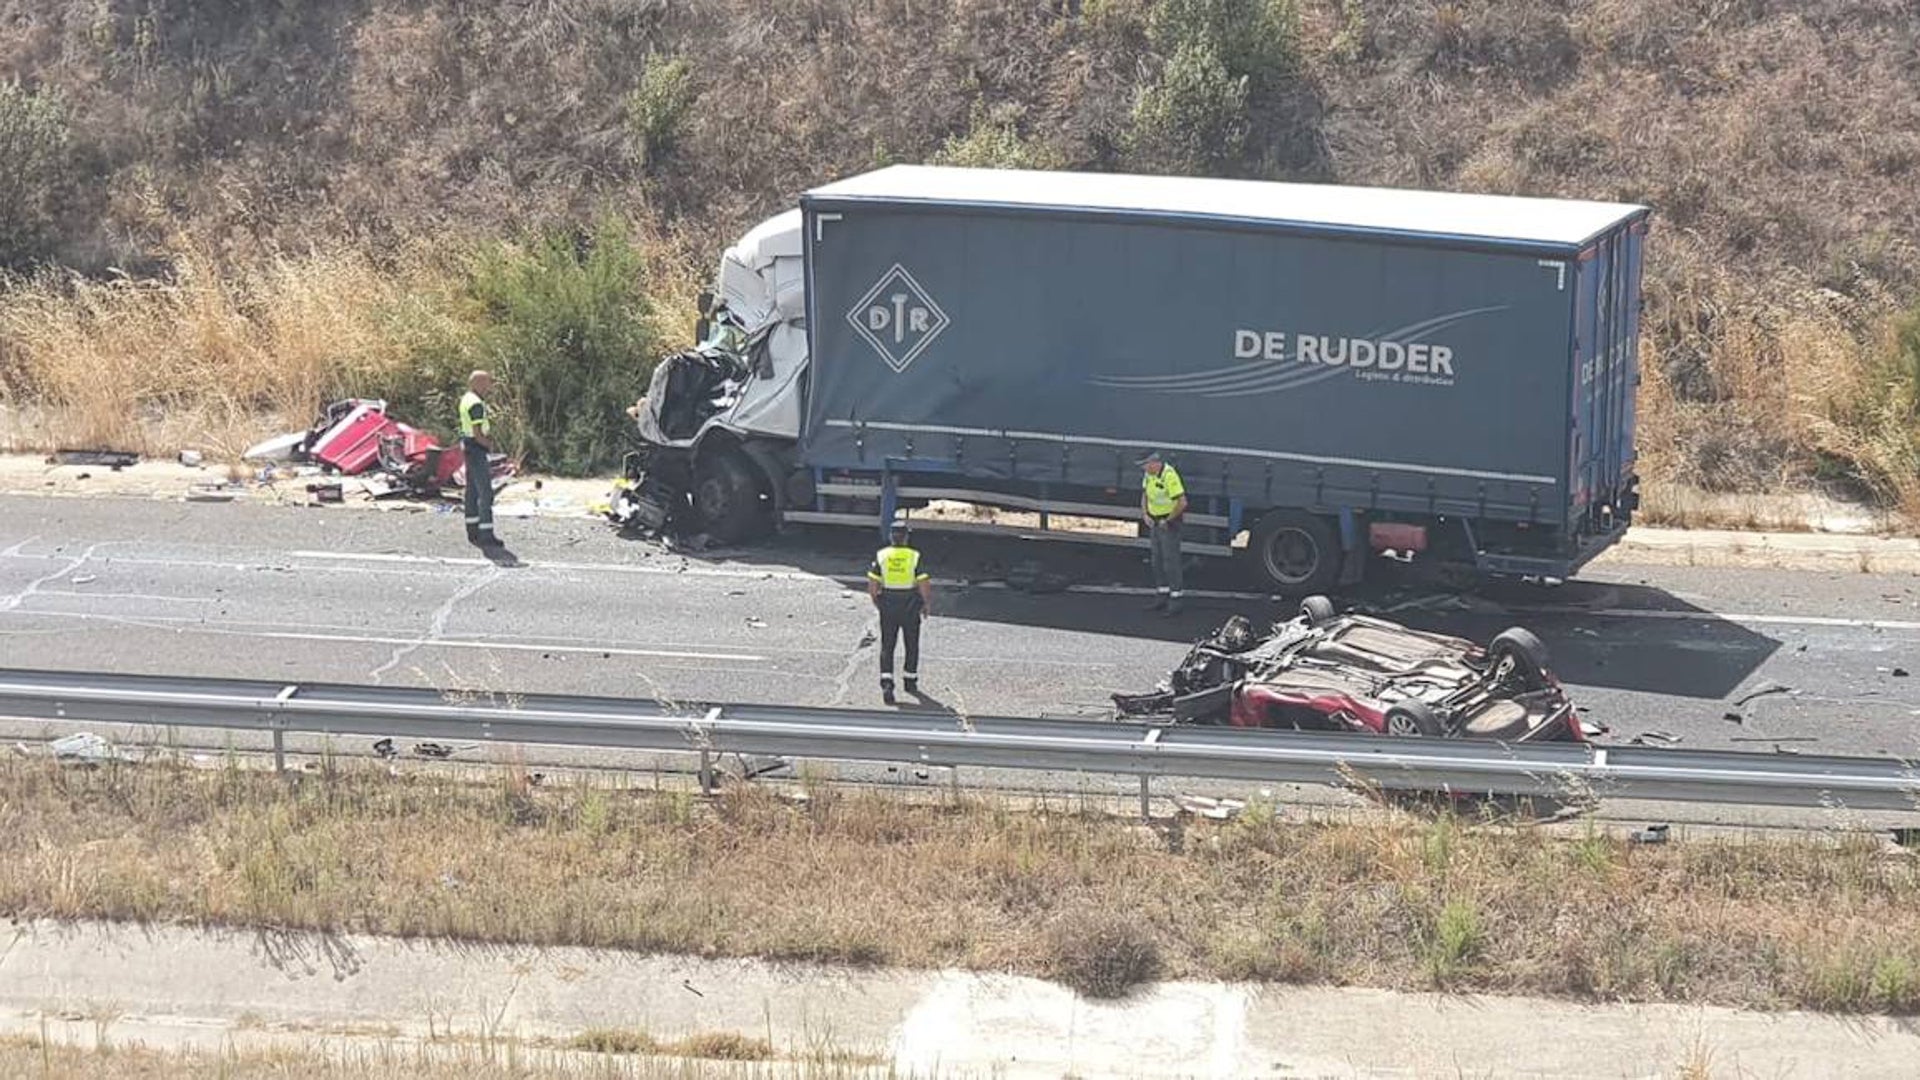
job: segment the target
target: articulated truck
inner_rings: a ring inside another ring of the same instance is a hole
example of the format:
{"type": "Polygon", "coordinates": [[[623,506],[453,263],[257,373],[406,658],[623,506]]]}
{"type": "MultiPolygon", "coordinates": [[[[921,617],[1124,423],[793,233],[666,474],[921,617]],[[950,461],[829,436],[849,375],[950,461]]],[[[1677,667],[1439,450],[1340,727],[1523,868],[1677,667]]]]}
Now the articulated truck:
{"type": "MultiPolygon", "coordinates": [[[[616,516],[657,529],[676,517],[723,541],[740,541],[794,522],[879,528],[896,513],[947,500],[1018,512],[1032,534],[1064,519],[1138,521],[1142,456],[1160,450],[1183,476],[1190,502],[1184,538],[1190,554],[1239,558],[1263,588],[1302,595],[1357,581],[1375,553],[1443,562],[1490,574],[1566,579],[1625,532],[1637,504],[1634,439],[1645,207],[1593,202],[1211,179],[894,166],[816,188],[724,252],[697,347],[662,360],[636,413],[643,449],[630,457],[616,516]]],[[[1113,525],[1059,536],[1143,546],[1137,533],[1113,525]]],[[[916,518],[915,528],[994,528],[990,522],[916,518]]]]}

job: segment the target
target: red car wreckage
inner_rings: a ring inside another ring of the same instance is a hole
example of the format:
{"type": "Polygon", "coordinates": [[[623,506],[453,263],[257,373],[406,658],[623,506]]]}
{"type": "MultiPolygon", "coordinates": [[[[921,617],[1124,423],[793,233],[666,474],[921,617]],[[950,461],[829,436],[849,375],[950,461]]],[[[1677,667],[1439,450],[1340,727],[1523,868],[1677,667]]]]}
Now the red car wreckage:
{"type": "Polygon", "coordinates": [[[1517,626],[1498,635],[1484,648],[1465,639],[1420,631],[1362,614],[1338,614],[1327,597],[1304,600],[1300,615],[1260,637],[1244,617],[1235,616],[1192,649],[1161,687],[1152,693],[1113,696],[1118,713],[1127,717],[1171,715],[1176,722],[1246,727],[1438,737],[1470,737],[1514,742],[1586,739],[1585,727],[1549,667],[1546,648],[1535,635],[1517,626]]]}

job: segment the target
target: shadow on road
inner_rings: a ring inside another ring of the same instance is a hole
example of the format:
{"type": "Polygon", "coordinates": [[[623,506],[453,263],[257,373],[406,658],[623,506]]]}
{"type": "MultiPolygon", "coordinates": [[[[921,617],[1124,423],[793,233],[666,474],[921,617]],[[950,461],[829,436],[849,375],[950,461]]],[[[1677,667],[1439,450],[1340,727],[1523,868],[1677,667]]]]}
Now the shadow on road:
{"type": "MultiPolygon", "coordinates": [[[[1392,561],[1376,560],[1365,584],[1336,596],[1340,609],[1362,611],[1421,629],[1485,641],[1509,626],[1525,625],[1547,642],[1557,675],[1570,683],[1694,699],[1724,699],[1779,650],[1780,642],[1698,607],[1654,586],[1579,580],[1553,586],[1512,581],[1488,581],[1469,594],[1446,588],[1392,561]]],[[[1187,609],[1172,618],[1146,610],[1150,578],[1143,553],[1043,541],[931,534],[914,538],[936,578],[966,581],[966,587],[942,587],[940,617],[1183,644],[1198,640],[1231,615],[1243,615],[1260,625],[1293,616],[1298,603],[1252,592],[1236,560],[1201,559],[1189,570],[1187,609]]],[[[806,529],[753,548],[684,553],[688,558],[721,562],[738,557],[785,565],[804,572],[846,578],[862,576],[872,548],[869,538],[851,529],[806,529]]],[[[1162,674],[1142,672],[1144,685],[1162,674]]]]}

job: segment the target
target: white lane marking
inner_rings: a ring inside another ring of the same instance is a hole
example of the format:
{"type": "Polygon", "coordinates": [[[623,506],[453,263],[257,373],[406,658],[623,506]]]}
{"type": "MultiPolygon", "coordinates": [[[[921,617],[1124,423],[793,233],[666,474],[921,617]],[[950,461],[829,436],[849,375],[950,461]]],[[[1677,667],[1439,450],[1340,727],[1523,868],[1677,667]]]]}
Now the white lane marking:
{"type": "MultiPolygon", "coordinates": [[[[33,610],[0,613],[24,619],[54,618],[102,622],[173,633],[190,633],[267,639],[405,646],[419,642],[417,637],[243,629],[205,625],[204,620],[159,616],[128,616],[75,612],[33,610]]],[[[486,639],[446,638],[426,642],[423,647],[466,649],[593,654],[676,659],[767,663],[768,657],[760,655],[701,651],[648,649],[620,646],[542,644],[534,642],[486,639]]]]}
{"type": "MultiPolygon", "coordinates": [[[[1586,609],[1575,606],[1518,605],[1491,614],[1712,622],[1720,621],[1738,624],[1827,627],[1920,633],[1920,621],[1904,620],[1856,619],[1840,617],[1607,608],[1586,609]]],[[[861,585],[865,579],[858,574],[826,575],[790,570],[648,566],[628,564],[527,562],[529,568],[569,571],[795,582],[814,582],[861,585]]],[[[486,559],[379,553],[295,551],[287,557],[350,563],[383,563],[425,567],[442,566],[451,569],[491,565],[486,559]]],[[[118,557],[101,561],[120,564],[248,571],[268,569],[258,564],[118,557]]],[[[1069,585],[1064,592],[1093,595],[1145,597],[1153,593],[1151,587],[1118,585],[1069,585]]],[[[1276,597],[1256,592],[1188,589],[1190,597],[1274,603],[1276,597]]],[[[934,581],[939,587],[1012,591],[1006,582],[939,578],[934,581]]],[[[0,611],[7,611],[25,596],[0,598],[0,611]]],[[[407,573],[400,570],[382,571],[358,568],[355,573],[407,573]]],[[[56,556],[23,555],[18,558],[43,561],[56,556]]],[[[282,567],[286,572],[329,567],[282,567]]],[[[71,566],[43,580],[55,580],[70,570],[71,566]]],[[[31,585],[26,596],[38,592],[31,585]]]]}
{"type": "Polygon", "coordinates": [[[1533,606],[1508,608],[1508,612],[1525,615],[1570,616],[1671,621],[1726,622],[1749,625],[1776,625],[1904,631],[1920,631],[1920,621],[1900,620],[1856,619],[1837,617],[1732,613],[1635,609],[1598,609],[1556,608],[1533,606]]]}
{"type": "Polygon", "coordinates": [[[89,599],[147,601],[166,603],[199,604],[211,604],[217,602],[212,598],[186,597],[152,594],[83,591],[74,590],[38,590],[30,599],[43,599],[53,597],[67,597],[89,599]]]}

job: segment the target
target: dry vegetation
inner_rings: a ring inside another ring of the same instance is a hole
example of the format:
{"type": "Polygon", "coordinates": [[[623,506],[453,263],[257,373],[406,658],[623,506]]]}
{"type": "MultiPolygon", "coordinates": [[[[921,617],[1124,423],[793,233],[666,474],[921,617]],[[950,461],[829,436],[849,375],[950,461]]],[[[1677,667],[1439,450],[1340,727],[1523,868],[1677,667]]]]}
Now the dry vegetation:
{"type": "MultiPolygon", "coordinates": [[[[379,382],[364,367],[444,374],[446,342],[416,326],[457,316],[464,248],[617,209],[647,242],[651,334],[625,365],[684,333],[691,284],[725,241],[811,184],[891,160],[1176,171],[1638,200],[1658,210],[1646,316],[1642,449],[1654,478],[1712,491],[1770,491],[1818,484],[1915,510],[1920,496],[1920,321],[1912,320],[1920,269],[1910,223],[1920,216],[1920,13],[1908,0],[1409,0],[775,0],[521,0],[498,4],[317,2],[256,8],[222,0],[0,0],[0,82],[14,75],[16,168],[0,168],[0,192],[22,192],[0,229],[0,261],[164,280],[184,295],[43,277],[0,301],[0,384],[16,398],[58,406],[25,435],[37,443],[181,414],[218,428],[262,411],[302,411],[319,388],[379,382]],[[159,359],[109,392],[74,390],[89,372],[122,373],[130,356],[159,359]]],[[[185,437],[149,422],[153,446],[185,437]]]]}
{"type": "Polygon", "coordinates": [[[462,1045],[346,1042],[264,1049],[166,1050],[110,1042],[96,1050],[41,1037],[0,1038],[0,1075],[38,1080],[154,1080],[216,1076],[228,1080],[866,1080],[899,1075],[880,1067],[802,1062],[752,1063],[661,1057],[606,1056],[529,1048],[507,1041],[462,1045]]]}
{"type": "Polygon", "coordinates": [[[156,765],[79,772],[17,759],[0,769],[0,912],[13,917],[95,918],[345,930],[494,942],[599,946],[689,954],[1016,971],[1056,979],[1093,995],[1118,995],[1150,977],[1208,977],[1876,1011],[1920,1011],[1920,865],[1869,840],[1770,839],[1635,847],[1602,835],[1559,840],[1525,828],[1471,827],[1452,819],[1402,825],[1285,820],[1257,808],[1233,822],[1152,831],[1065,806],[1034,813],[980,800],[930,807],[822,788],[798,805],[750,788],[709,803],[693,796],[586,788],[530,789],[518,778],[487,786],[353,769],[282,779],[238,769],[211,772],[156,765]]]}

